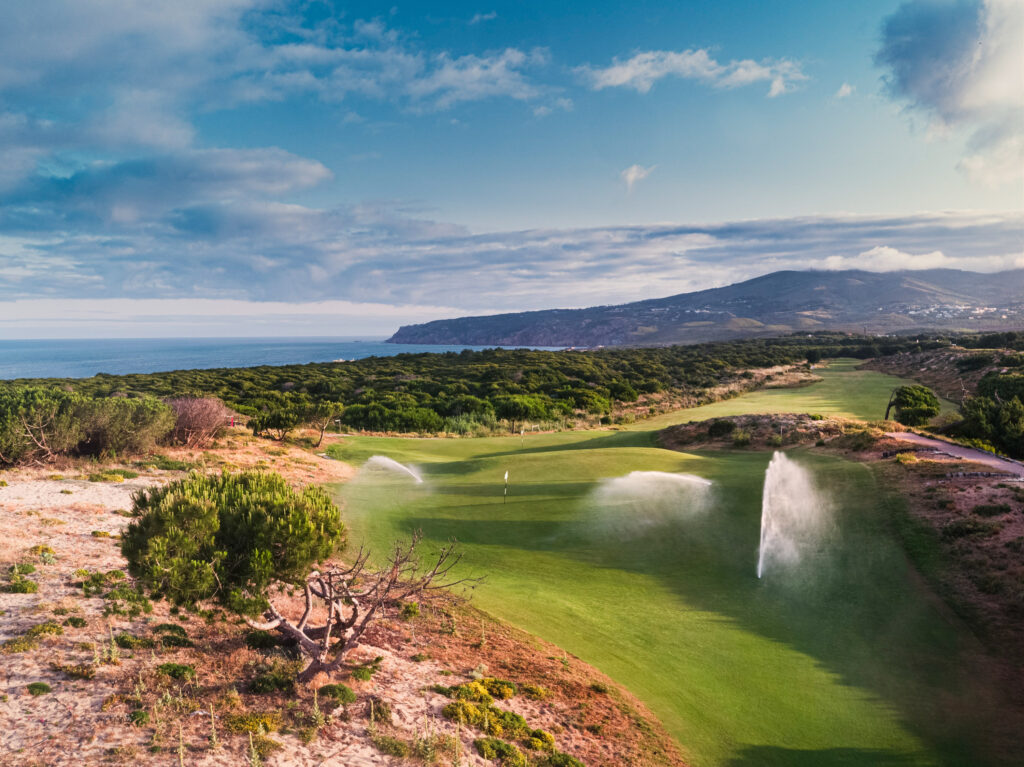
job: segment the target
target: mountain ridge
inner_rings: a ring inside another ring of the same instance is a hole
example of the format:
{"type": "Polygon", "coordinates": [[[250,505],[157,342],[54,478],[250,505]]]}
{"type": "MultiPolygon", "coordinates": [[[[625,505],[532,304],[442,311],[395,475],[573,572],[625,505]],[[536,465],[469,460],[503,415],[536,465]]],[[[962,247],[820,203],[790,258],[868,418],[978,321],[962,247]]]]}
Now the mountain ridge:
{"type": "Polygon", "coordinates": [[[401,327],[387,342],[393,343],[552,346],[660,345],[830,330],[889,332],[935,329],[956,330],[1004,330],[1024,327],[1024,268],[988,274],[951,269],[874,272],[863,270],[790,270],[774,272],[722,287],[633,302],[574,309],[552,309],[446,319],[401,327]]]}

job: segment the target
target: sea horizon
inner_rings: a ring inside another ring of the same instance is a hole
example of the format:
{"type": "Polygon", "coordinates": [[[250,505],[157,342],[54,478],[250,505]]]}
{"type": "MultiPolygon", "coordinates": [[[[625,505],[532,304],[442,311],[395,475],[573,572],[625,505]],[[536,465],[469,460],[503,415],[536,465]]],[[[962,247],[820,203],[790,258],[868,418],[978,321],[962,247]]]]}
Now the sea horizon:
{"type": "Polygon", "coordinates": [[[30,378],[87,378],[102,374],[113,375],[141,374],[192,369],[207,369],[302,364],[355,360],[373,356],[391,356],[410,353],[436,353],[492,348],[496,346],[408,344],[387,343],[385,336],[362,336],[189,337],[0,339],[0,381],[30,378]]]}

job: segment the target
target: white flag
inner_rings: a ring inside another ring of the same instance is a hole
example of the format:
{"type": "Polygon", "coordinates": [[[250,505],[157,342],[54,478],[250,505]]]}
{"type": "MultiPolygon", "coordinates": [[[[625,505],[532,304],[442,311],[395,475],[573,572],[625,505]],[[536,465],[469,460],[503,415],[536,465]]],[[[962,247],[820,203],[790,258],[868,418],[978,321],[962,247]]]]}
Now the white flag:
{"type": "Polygon", "coordinates": [[[506,470],[504,477],[505,482],[507,483],[508,481],[509,476],[509,472],[510,471],[506,470]]]}

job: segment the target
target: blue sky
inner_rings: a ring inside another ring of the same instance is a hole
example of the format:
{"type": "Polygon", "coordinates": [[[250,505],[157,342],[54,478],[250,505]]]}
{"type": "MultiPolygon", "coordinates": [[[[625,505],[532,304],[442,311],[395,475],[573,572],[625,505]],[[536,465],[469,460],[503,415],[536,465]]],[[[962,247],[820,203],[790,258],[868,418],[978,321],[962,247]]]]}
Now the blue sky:
{"type": "Polygon", "coordinates": [[[964,268],[988,271],[1024,266],[1024,71],[1020,59],[1024,10],[1022,0],[859,2],[437,3],[397,5],[259,0],[180,0],[174,4],[100,0],[45,0],[8,6],[0,33],[0,332],[9,337],[101,335],[285,335],[386,333],[403,323],[459,314],[622,302],[721,285],[782,268],[964,268]]]}

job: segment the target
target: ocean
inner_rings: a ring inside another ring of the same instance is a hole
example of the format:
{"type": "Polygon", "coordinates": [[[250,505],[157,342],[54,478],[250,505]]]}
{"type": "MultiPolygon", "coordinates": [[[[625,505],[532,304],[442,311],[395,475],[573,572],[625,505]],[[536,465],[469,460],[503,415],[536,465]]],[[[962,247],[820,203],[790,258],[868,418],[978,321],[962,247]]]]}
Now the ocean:
{"type": "Polygon", "coordinates": [[[405,353],[460,351],[464,349],[481,349],[490,347],[404,344],[388,344],[382,339],[334,338],[212,338],[0,340],[0,379],[55,377],[84,378],[100,373],[115,374],[144,373],[174,370],[295,364],[358,359],[371,356],[390,356],[405,353]]]}

